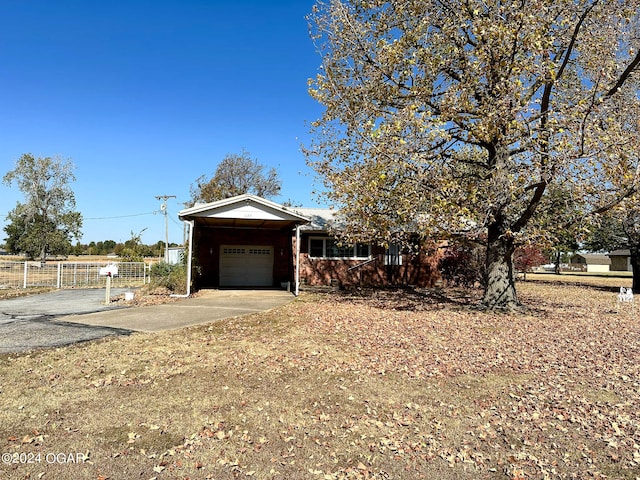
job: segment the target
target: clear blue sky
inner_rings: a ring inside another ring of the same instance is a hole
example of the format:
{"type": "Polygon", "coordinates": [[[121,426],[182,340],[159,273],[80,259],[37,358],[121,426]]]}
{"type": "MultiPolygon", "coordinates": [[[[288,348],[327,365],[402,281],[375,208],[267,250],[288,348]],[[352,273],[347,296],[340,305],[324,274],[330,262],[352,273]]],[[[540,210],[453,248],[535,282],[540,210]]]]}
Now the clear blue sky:
{"type": "MultiPolygon", "coordinates": [[[[306,17],[315,2],[311,0],[110,0],[4,0],[0,5],[0,176],[12,169],[20,155],[28,152],[38,156],[60,156],[74,162],[76,179],[72,186],[84,222],[82,242],[106,240],[125,241],[146,227],[141,239],[148,244],[164,239],[164,222],[155,195],[176,195],[168,201],[170,241],[180,243],[184,229],[176,216],[189,197],[189,187],[202,173],[210,177],[226,154],[246,150],[261,163],[276,168],[282,180],[282,194],[274,201],[293,201],[304,206],[318,205],[312,191],[316,184],[299,146],[308,140],[309,123],[319,117],[322,108],[307,94],[307,79],[316,75],[321,60],[308,35],[306,17]]],[[[6,215],[23,198],[17,187],[0,186],[0,228],[4,227],[6,215]]],[[[0,230],[0,244],[7,236],[0,230]]]]}

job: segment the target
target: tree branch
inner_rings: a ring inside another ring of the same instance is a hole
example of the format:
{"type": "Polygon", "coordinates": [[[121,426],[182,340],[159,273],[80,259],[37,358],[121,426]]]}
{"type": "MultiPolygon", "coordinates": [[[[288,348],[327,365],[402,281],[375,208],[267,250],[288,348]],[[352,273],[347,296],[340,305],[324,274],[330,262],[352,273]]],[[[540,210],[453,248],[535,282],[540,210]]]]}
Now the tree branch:
{"type": "Polygon", "coordinates": [[[618,79],[616,83],[605,95],[606,98],[612,97],[624,84],[629,77],[638,66],[640,63],[640,49],[635,57],[622,74],[618,79]]]}

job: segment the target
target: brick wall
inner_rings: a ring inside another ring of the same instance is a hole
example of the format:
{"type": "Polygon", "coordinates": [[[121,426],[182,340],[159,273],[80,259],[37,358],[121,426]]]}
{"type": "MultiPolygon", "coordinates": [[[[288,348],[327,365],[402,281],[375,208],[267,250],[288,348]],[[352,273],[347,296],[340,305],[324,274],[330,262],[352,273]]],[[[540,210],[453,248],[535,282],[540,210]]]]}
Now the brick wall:
{"type": "Polygon", "coordinates": [[[373,248],[371,262],[364,259],[337,259],[311,258],[308,253],[308,236],[303,236],[301,240],[300,275],[300,280],[303,285],[316,286],[359,286],[368,287],[403,286],[410,285],[422,287],[433,287],[440,278],[437,266],[439,257],[422,252],[417,255],[403,254],[403,265],[395,266],[384,265],[384,248],[373,248]]]}

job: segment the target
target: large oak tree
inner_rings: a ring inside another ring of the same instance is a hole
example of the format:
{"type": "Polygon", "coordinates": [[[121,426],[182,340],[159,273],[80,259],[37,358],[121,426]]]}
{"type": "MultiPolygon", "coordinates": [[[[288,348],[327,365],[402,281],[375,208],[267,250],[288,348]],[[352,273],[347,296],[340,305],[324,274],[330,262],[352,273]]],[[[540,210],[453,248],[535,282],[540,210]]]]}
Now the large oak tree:
{"type": "Polygon", "coordinates": [[[323,60],[319,74],[310,83],[310,94],[325,107],[322,117],[313,123],[313,140],[306,148],[308,159],[324,179],[327,197],[341,209],[346,221],[345,238],[394,242],[400,230],[412,229],[426,236],[442,238],[454,234],[464,234],[486,242],[486,283],[483,304],[490,308],[511,308],[518,305],[513,272],[513,253],[518,244],[548,235],[551,227],[576,222],[555,206],[553,218],[543,214],[546,203],[557,202],[549,192],[566,191],[570,215],[602,211],[633,191],[636,177],[635,151],[639,148],[637,121],[640,106],[637,73],[640,61],[639,0],[394,0],[319,0],[309,18],[311,34],[323,60]]]}

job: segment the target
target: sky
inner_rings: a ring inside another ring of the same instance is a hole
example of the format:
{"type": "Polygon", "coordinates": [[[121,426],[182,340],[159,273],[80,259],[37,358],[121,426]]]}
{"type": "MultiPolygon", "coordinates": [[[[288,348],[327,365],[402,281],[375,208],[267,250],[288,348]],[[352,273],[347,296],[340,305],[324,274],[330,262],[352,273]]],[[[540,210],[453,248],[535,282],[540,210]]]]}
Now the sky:
{"type": "MultiPolygon", "coordinates": [[[[315,1],[299,0],[108,0],[3,0],[0,4],[0,160],[0,178],[15,167],[16,160],[25,152],[40,157],[59,157],[74,163],[76,208],[84,217],[81,242],[112,240],[121,243],[142,232],[142,243],[152,244],[165,239],[165,219],[156,196],[176,196],[167,200],[169,242],[182,243],[184,228],[177,215],[189,198],[190,187],[201,174],[210,178],[224,155],[244,150],[265,167],[275,167],[282,182],[281,195],[271,200],[312,207],[324,204],[312,193],[319,184],[300,150],[309,140],[309,124],[320,116],[323,108],[308,95],[307,80],[317,74],[321,59],[309,37],[306,18],[315,1]]],[[[16,186],[0,185],[0,243],[4,243],[7,213],[25,199],[16,186]]]]}

